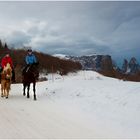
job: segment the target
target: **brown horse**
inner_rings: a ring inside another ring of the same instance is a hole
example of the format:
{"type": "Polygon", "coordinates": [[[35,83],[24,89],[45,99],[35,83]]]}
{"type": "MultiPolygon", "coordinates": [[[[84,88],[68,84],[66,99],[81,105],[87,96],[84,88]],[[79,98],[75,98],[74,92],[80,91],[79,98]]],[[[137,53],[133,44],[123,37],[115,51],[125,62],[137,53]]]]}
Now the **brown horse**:
{"type": "Polygon", "coordinates": [[[30,84],[33,83],[33,88],[34,96],[34,100],[38,99],[36,97],[36,87],[35,89],[36,85],[36,80],[38,76],[38,72],[35,66],[34,65],[30,65],[32,66],[28,66],[25,70],[24,68],[22,75],[23,75],[22,83],[23,81],[23,95],[25,96],[26,95],[25,91],[27,87],[27,98],[30,98],[29,92],[30,88],[30,84]]]}
{"type": "Polygon", "coordinates": [[[11,84],[12,72],[12,67],[11,69],[9,62],[6,66],[6,68],[5,66],[1,74],[1,97],[5,97],[8,98],[11,84]]]}

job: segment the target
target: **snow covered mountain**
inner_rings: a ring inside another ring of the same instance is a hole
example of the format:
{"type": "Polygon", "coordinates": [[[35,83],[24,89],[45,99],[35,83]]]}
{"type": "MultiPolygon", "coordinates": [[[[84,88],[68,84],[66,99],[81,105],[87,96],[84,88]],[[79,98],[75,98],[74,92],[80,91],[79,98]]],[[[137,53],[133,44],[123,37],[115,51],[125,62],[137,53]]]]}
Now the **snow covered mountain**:
{"type": "Polygon", "coordinates": [[[82,66],[83,70],[94,70],[99,72],[100,71],[111,71],[113,70],[113,66],[111,56],[107,55],[97,55],[97,54],[82,56],[70,56],[58,54],[54,55],[52,56],[54,56],[65,59],[71,59],[71,60],[80,62],[82,66]]]}
{"type": "MultiPolygon", "coordinates": [[[[52,56],[58,57],[62,59],[71,59],[71,60],[80,62],[84,70],[94,70],[100,72],[100,71],[104,71],[105,68],[107,71],[107,68],[111,70],[113,70],[113,66],[116,69],[118,69],[118,66],[114,66],[112,59],[110,55],[101,55],[95,54],[91,55],[79,56],[72,56],[61,54],[56,54],[52,56]],[[105,67],[106,64],[106,69],[105,67]]],[[[128,63],[128,60],[124,59],[122,67],[120,69],[122,73],[127,74],[134,74],[140,71],[140,66],[135,57],[132,57],[128,63]]]]}
{"type": "Polygon", "coordinates": [[[119,80],[111,78],[105,77],[95,72],[91,71],[80,71],[77,73],[71,73],[67,76],[63,76],[52,74],[47,75],[48,81],[42,82],[38,82],[36,87],[37,91],[37,101],[33,101],[33,94],[31,86],[30,94],[31,98],[28,99],[22,95],[22,88],[23,88],[21,84],[12,84],[10,94],[8,99],[0,98],[0,113],[1,111],[0,120],[0,139],[6,139],[10,138],[13,139],[25,139],[29,138],[36,139],[52,139],[56,138],[63,139],[68,139],[72,138],[77,139],[100,138],[109,139],[107,138],[116,139],[122,139],[124,138],[129,139],[140,138],[140,101],[139,103],[140,95],[140,86],[138,82],[131,82],[119,80]]]}
{"type": "Polygon", "coordinates": [[[94,55],[78,56],[66,56],[62,58],[65,59],[71,59],[71,60],[80,62],[81,65],[83,70],[93,70],[98,72],[104,75],[111,77],[133,81],[140,81],[140,66],[135,57],[132,57],[130,61],[129,62],[125,59],[121,68],[116,65],[115,61],[113,61],[110,55],[102,55],[92,54],[94,55]]]}
{"type": "Polygon", "coordinates": [[[52,56],[57,57],[61,59],[70,59],[66,56],[68,55],[62,54],[55,54],[52,56]]]}

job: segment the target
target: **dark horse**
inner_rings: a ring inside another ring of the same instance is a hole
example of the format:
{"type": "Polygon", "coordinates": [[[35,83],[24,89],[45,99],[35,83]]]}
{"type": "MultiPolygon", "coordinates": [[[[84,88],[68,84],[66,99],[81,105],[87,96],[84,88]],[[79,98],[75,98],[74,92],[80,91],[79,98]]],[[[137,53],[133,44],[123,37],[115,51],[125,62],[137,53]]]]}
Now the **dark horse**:
{"type": "Polygon", "coordinates": [[[38,99],[36,97],[36,87],[35,89],[36,85],[36,80],[38,79],[39,73],[38,75],[37,65],[35,64],[28,66],[25,68],[24,69],[22,73],[23,77],[22,81],[23,83],[23,95],[25,96],[26,95],[25,91],[27,86],[27,98],[29,98],[30,97],[29,92],[30,88],[30,84],[33,83],[33,88],[34,96],[34,100],[38,99]]]}

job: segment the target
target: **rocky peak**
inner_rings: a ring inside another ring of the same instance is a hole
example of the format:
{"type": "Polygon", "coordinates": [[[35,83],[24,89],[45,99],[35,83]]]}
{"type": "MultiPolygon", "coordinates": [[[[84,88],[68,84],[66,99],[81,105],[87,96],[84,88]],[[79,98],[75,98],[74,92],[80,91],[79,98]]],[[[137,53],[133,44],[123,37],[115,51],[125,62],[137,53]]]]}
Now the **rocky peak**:
{"type": "Polygon", "coordinates": [[[134,74],[135,73],[139,72],[139,65],[135,57],[132,57],[129,63],[130,73],[134,74]]]}
{"type": "Polygon", "coordinates": [[[125,73],[128,71],[128,66],[129,68],[128,63],[128,62],[125,58],[123,61],[122,70],[122,72],[125,73]]]}
{"type": "Polygon", "coordinates": [[[139,72],[140,68],[140,67],[135,57],[132,57],[129,62],[125,59],[124,59],[122,67],[122,72],[125,74],[135,74],[139,72]]]}
{"type": "Polygon", "coordinates": [[[136,58],[134,57],[132,57],[129,63],[129,66],[133,65],[137,65],[138,64],[136,58]]]}
{"type": "Polygon", "coordinates": [[[69,58],[75,61],[79,61],[81,64],[84,70],[94,70],[100,72],[102,72],[111,73],[113,69],[113,66],[111,56],[107,55],[95,55],[97,54],[88,56],[75,57],[73,56],[69,58]]]}

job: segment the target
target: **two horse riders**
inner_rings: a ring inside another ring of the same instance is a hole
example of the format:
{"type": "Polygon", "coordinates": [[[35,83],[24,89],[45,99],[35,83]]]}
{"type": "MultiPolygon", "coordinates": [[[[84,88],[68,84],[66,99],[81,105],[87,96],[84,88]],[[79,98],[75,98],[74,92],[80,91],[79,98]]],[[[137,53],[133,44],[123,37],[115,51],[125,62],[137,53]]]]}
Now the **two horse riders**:
{"type": "MultiPolygon", "coordinates": [[[[39,73],[36,67],[38,64],[37,60],[35,55],[33,54],[32,49],[28,49],[27,51],[27,55],[25,57],[26,66],[23,68],[22,74],[23,76],[23,73],[28,71],[31,67],[34,67],[35,71],[35,76],[37,80],[39,76],[39,73]]],[[[5,56],[2,58],[1,62],[0,66],[1,64],[0,68],[0,72],[2,72],[4,68],[5,66],[6,68],[7,63],[9,63],[12,69],[12,82],[15,82],[15,72],[12,58],[11,58],[9,53],[7,52],[5,56]]]]}
{"type": "Polygon", "coordinates": [[[9,53],[5,53],[7,54],[2,58],[1,63],[1,71],[5,68],[3,67],[7,67],[5,66],[9,63],[12,70],[12,82],[15,82],[15,73],[13,63],[12,58],[11,58],[9,53]]]}

